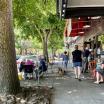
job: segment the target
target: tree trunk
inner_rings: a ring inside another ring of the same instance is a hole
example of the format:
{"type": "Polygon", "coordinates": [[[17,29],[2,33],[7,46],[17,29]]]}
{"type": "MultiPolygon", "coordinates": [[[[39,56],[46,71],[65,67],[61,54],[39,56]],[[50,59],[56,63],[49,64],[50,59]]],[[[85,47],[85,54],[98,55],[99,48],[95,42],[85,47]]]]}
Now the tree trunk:
{"type": "Polygon", "coordinates": [[[48,50],[47,47],[48,49],[47,45],[47,39],[45,40],[44,38],[43,41],[43,54],[45,58],[47,63],[49,62],[48,55],[48,50]]]}
{"type": "Polygon", "coordinates": [[[22,55],[22,48],[18,49],[20,50],[19,54],[22,55]]]}
{"type": "Polygon", "coordinates": [[[23,50],[25,51],[25,55],[27,55],[27,49],[23,50]]]}
{"type": "Polygon", "coordinates": [[[5,93],[3,92],[7,93],[11,93],[13,94],[18,93],[18,92],[20,88],[20,84],[18,78],[17,70],[16,65],[16,59],[15,48],[14,35],[13,30],[12,26],[13,28],[13,22],[12,24],[13,19],[12,12],[12,0],[0,0],[0,92],[5,93]]]}

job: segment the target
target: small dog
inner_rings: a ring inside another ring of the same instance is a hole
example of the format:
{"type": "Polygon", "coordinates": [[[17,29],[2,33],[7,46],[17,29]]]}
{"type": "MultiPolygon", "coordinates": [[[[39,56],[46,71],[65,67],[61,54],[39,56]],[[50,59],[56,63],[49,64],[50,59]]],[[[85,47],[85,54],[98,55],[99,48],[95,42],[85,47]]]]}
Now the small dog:
{"type": "Polygon", "coordinates": [[[62,76],[65,74],[65,70],[64,70],[60,67],[58,67],[58,73],[61,77],[62,76]]]}

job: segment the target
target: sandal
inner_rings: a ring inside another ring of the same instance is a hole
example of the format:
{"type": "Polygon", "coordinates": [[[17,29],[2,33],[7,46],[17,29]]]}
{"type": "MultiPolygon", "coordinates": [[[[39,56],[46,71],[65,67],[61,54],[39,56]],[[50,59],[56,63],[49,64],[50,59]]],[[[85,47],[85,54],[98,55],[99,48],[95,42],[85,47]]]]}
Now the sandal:
{"type": "Polygon", "coordinates": [[[96,81],[93,83],[97,84],[101,83],[96,81]]]}

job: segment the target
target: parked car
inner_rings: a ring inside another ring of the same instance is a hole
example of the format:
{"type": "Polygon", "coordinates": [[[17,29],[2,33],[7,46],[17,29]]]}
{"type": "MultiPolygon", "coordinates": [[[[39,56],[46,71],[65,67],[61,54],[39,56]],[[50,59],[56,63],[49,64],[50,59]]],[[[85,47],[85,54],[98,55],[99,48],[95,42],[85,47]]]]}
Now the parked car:
{"type": "Polygon", "coordinates": [[[16,55],[16,60],[18,60],[21,56],[22,55],[16,55]]]}

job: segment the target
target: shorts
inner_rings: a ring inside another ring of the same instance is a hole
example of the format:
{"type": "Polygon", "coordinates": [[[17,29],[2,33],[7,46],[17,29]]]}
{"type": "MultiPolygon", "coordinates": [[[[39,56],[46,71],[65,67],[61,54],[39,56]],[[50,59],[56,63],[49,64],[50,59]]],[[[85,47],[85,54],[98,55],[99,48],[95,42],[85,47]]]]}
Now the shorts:
{"type": "Polygon", "coordinates": [[[102,75],[103,77],[104,75],[104,70],[100,68],[97,68],[96,71],[102,75]]]}
{"type": "Polygon", "coordinates": [[[82,67],[82,62],[73,62],[73,67],[82,67]]]}

